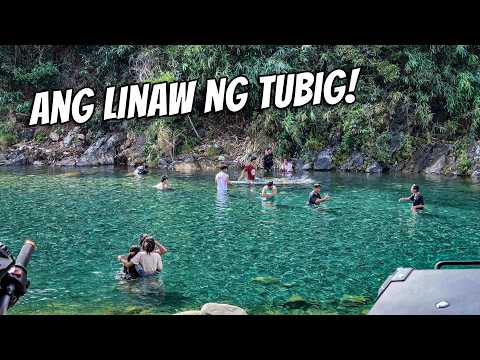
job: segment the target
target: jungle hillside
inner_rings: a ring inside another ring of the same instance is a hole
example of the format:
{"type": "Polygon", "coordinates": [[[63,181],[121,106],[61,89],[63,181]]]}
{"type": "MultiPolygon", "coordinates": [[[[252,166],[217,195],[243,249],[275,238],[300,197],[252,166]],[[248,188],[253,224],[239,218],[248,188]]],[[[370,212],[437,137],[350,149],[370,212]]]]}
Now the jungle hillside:
{"type": "Polygon", "coordinates": [[[336,45],[254,46],[244,45],[178,46],[127,45],[89,46],[10,45],[0,47],[0,166],[24,165],[53,166],[132,165],[143,162],[153,167],[183,169],[214,167],[220,156],[232,164],[242,165],[250,155],[262,156],[267,147],[273,146],[277,164],[283,158],[292,158],[299,169],[323,171],[388,172],[423,172],[437,174],[480,177],[480,45],[336,45]],[[34,93],[47,90],[92,87],[98,95],[108,86],[138,83],[154,83],[197,80],[197,91],[204,92],[207,78],[233,77],[245,75],[250,81],[248,104],[238,113],[222,112],[203,114],[202,102],[194,103],[193,113],[183,116],[117,121],[103,121],[100,111],[81,127],[71,122],[66,125],[29,127],[28,122],[34,93]],[[312,72],[329,71],[340,68],[348,72],[355,67],[361,67],[354,104],[304,106],[296,108],[258,110],[261,93],[258,76],[308,71],[312,72]]]}

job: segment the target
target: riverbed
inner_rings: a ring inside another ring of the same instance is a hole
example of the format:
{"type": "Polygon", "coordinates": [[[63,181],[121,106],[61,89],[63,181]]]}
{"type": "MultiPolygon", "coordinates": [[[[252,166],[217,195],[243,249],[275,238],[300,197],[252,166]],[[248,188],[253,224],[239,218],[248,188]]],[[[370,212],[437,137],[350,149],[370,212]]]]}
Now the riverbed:
{"type": "Polygon", "coordinates": [[[162,192],[153,188],[164,173],[159,170],[142,179],[128,175],[127,169],[95,168],[72,170],[28,167],[0,169],[0,241],[7,244],[16,254],[27,237],[35,240],[38,247],[29,266],[30,291],[12,310],[10,314],[171,314],[182,310],[195,309],[208,302],[228,303],[242,307],[250,314],[365,314],[374,302],[378,289],[386,277],[398,267],[432,268],[436,261],[458,259],[478,259],[480,255],[480,225],[478,219],[478,205],[480,201],[480,185],[462,178],[326,173],[310,173],[311,177],[322,184],[322,193],[330,193],[332,200],[315,208],[305,205],[312,185],[280,186],[275,206],[264,206],[259,195],[261,187],[235,186],[228,196],[217,196],[212,173],[205,172],[192,174],[168,173],[174,191],[162,192]],[[131,244],[136,244],[141,233],[153,234],[169,251],[164,257],[164,271],[157,280],[127,282],[118,278],[120,266],[115,257],[126,252],[131,244]],[[411,183],[419,184],[427,206],[423,213],[412,213],[408,204],[398,202],[399,197],[408,196],[411,183]],[[64,175],[79,170],[72,176],[64,175]]]}

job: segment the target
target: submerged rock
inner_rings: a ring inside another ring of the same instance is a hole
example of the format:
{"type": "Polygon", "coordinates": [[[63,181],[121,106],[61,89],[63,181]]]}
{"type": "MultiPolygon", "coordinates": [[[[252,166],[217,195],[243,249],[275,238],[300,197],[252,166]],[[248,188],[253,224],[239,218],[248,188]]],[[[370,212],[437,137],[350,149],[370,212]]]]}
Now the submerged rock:
{"type": "Polygon", "coordinates": [[[212,303],[208,303],[203,305],[200,311],[203,315],[247,315],[246,311],[239,307],[233,305],[225,304],[212,303]]]}
{"type": "Polygon", "coordinates": [[[273,277],[269,276],[260,276],[255,278],[254,277],[253,281],[261,284],[268,285],[273,284],[277,284],[281,282],[277,279],[273,277]]]}
{"type": "Polygon", "coordinates": [[[366,303],[367,302],[365,297],[360,295],[355,295],[345,294],[340,300],[342,304],[347,305],[355,306],[358,305],[365,305],[366,303]]]}
{"type": "Polygon", "coordinates": [[[293,295],[285,302],[284,306],[291,308],[302,308],[309,307],[311,304],[301,296],[299,295],[293,295]]]}

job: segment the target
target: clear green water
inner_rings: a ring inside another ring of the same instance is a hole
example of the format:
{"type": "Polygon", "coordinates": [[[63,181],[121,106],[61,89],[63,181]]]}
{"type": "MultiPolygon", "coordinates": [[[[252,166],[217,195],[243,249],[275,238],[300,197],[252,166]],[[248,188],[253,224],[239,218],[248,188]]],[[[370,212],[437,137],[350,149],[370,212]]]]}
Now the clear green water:
{"type": "Polygon", "coordinates": [[[126,176],[126,171],[97,168],[82,170],[82,177],[64,177],[59,169],[0,169],[0,239],[17,253],[24,239],[33,238],[39,246],[28,269],[32,284],[29,292],[10,314],[88,314],[168,313],[197,308],[207,302],[226,302],[240,306],[253,314],[291,314],[314,313],[363,314],[372,305],[378,288],[386,277],[399,266],[430,268],[439,260],[480,258],[480,225],[478,219],[478,205],[480,201],[480,185],[461,179],[319,173],[313,175],[334,198],[316,210],[305,205],[310,186],[280,186],[276,207],[262,206],[259,185],[254,190],[238,185],[225,200],[217,198],[212,173],[190,175],[170,174],[173,192],[160,192],[152,188],[162,174],[153,174],[142,180],[126,176]],[[115,256],[125,253],[142,232],[154,234],[170,251],[164,258],[164,271],[159,282],[149,283],[141,281],[127,283],[115,278],[120,267],[115,256]],[[428,209],[424,214],[412,214],[408,204],[399,204],[397,198],[408,195],[409,185],[414,182],[421,185],[428,209]],[[307,302],[290,306],[285,305],[292,296],[300,296],[307,302]],[[253,280],[260,276],[275,278],[267,284],[253,280]]]}

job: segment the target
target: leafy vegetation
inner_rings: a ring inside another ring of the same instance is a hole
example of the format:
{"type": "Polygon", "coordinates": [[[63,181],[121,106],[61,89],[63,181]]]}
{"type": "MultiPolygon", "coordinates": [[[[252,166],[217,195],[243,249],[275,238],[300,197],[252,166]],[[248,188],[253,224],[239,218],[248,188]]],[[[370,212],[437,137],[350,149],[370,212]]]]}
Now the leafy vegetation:
{"type": "MultiPolygon", "coordinates": [[[[207,78],[244,75],[250,80],[248,104],[239,115],[226,112],[203,115],[202,101],[196,101],[191,116],[192,125],[183,118],[165,119],[150,121],[130,121],[127,125],[147,134],[149,156],[153,159],[166,150],[170,154],[190,150],[199,141],[193,128],[226,131],[233,129],[245,136],[260,137],[266,142],[276,142],[278,154],[294,156],[307,156],[333,144],[338,150],[337,158],[344,158],[354,151],[360,151],[386,164],[408,159],[419,145],[445,141],[453,142],[459,139],[477,140],[480,129],[480,47],[476,45],[413,45],[409,46],[361,45],[246,46],[228,45],[143,46],[138,45],[93,46],[0,46],[0,125],[14,119],[17,123],[26,121],[34,92],[45,89],[92,86],[98,94],[107,86],[137,82],[155,83],[198,79],[198,94],[204,94],[207,78]],[[257,80],[260,75],[305,71],[330,71],[339,67],[347,71],[359,65],[361,72],[356,92],[356,103],[352,105],[345,104],[332,107],[325,105],[258,111],[261,89],[257,80]]],[[[120,124],[101,121],[101,114],[97,114],[85,125],[97,132],[120,124]]],[[[7,146],[16,141],[19,134],[10,128],[0,133],[0,145],[7,146]]],[[[459,153],[463,171],[468,171],[469,165],[466,157],[459,153]]]]}

